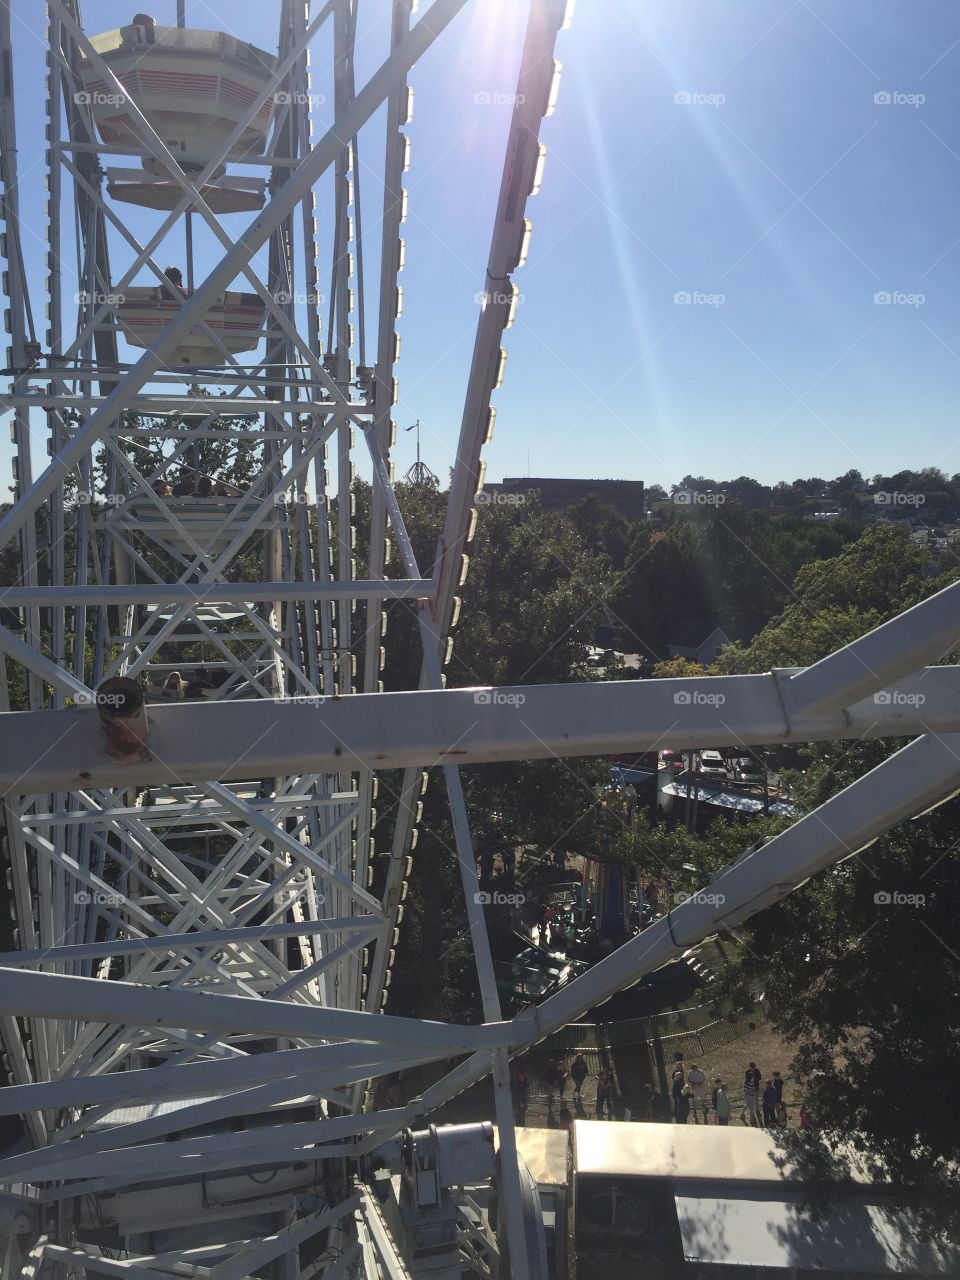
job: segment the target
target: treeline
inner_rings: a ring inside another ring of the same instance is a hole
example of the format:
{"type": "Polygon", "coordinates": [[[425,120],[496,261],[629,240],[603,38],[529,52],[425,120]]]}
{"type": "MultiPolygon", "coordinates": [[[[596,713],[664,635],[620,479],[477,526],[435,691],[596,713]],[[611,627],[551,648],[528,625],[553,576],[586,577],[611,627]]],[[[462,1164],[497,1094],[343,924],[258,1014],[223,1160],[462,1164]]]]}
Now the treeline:
{"type": "Polygon", "coordinates": [[[930,467],[917,470],[906,469],[890,474],[878,474],[866,479],[859,470],[853,469],[831,480],[816,476],[763,485],[751,477],[742,476],[726,481],[688,474],[669,493],[658,485],[647,486],[647,498],[654,503],[670,498],[673,493],[685,491],[702,494],[721,494],[752,509],[765,510],[775,514],[811,514],[828,510],[867,520],[883,514],[890,516],[918,516],[929,522],[960,522],[960,474],[949,476],[938,468],[930,467]]]}

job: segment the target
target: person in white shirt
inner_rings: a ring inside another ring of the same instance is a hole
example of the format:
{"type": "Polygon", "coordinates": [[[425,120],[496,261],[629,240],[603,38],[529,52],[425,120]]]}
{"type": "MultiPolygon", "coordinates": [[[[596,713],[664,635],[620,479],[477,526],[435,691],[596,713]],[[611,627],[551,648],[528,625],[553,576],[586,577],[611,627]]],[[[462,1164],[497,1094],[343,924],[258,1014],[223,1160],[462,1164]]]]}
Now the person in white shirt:
{"type": "Polygon", "coordinates": [[[705,1088],[706,1078],[705,1074],[695,1062],[688,1072],[687,1081],[692,1090],[692,1108],[696,1123],[700,1123],[702,1114],[702,1123],[707,1124],[707,1104],[705,1088]]]}

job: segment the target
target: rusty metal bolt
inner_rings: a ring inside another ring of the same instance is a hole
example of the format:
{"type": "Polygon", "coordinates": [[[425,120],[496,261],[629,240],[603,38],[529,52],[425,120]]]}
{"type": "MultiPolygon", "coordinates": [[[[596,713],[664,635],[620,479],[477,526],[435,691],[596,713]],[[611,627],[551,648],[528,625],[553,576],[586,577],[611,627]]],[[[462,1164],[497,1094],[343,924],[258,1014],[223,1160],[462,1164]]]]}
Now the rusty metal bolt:
{"type": "Polygon", "coordinates": [[[105,749],[110,756],[121,761],[148,757],[148,729],[144,694],[138,682],[125,677],[114,677],[101,684],[96,693],[96,704],[104,736],[105,749]]]}

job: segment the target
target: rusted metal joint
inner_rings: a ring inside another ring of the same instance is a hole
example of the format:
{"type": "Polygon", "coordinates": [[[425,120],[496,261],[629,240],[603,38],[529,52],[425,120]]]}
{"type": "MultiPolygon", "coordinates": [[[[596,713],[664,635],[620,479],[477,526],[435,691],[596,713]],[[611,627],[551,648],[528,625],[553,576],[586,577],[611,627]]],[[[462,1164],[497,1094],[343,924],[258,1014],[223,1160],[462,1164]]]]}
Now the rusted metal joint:
{"type": "Polygon", "coordinates": [[[149,757],[147,720],[144,693],[138,681],[125,677],[114,677],[102,683],[96,691],[96,705],[103,731],[105,750],[110,756],[119,760],[145,759],[149,757]]]}

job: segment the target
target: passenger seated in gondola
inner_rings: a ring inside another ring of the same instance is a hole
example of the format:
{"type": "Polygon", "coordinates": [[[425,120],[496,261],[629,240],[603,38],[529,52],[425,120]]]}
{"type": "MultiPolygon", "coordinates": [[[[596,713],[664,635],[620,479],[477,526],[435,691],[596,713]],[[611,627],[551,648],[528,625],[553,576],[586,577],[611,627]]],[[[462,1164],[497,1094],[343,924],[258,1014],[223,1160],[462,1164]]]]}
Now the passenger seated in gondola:
{"type": "Polygon", "coordinates": [[[188,685],[179,672],[171,672],[160,686],[149,685],[147,689],[148,694],[163,700],[183,700],[188,685]]]}
{"type": "Polygon", "coordinates": [[[183,472],[177,484],[172,488],[172,497],[190,497],[195,495],[195,484],[189,473],[183,472]]]}
{"type": "Polygon", "coordinates": [[[173,491],[169,483],[162,479],[153,482],[153,489],[154,493],[161,497],[169,497],[173,495],[173,491]]]}
{"type": "Polygon", "coordinates": [[[209,697],[216,687],[206,668],[201,666],[196,672],[186,687],[186,697],[189,699],[209,697]]]}
{"type": "Polygon", "coordinates": [[[201,476],[197,484],[196,491],[196,497],[205,498],[214,496],[214,481],[208,476],[201,476]]]}
{"type": "Polygon", "coordinates": [[[170,265],[165,268],[163,274],[173,287],[173,290],[166,285],[161,285],[161,294],[164,299],[175,300],[185,295],[182,273],[178,267],[170,265]]]}

